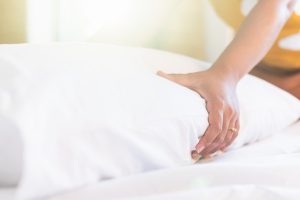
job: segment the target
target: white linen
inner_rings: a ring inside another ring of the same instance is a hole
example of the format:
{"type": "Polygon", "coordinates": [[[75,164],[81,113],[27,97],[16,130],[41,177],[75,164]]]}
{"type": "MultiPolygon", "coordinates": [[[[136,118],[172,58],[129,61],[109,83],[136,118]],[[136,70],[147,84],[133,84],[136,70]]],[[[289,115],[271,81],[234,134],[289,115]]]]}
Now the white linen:
{"type": "MultiPolygon", "coordinates": [[[[261,185],[262,181],[265,181],[265,177],[260,177],[250,169],[248,173],[254,176],[256,180],[246,185],[242,176],[238,176],[240,180],[238,184],[227,186],[223,186],[207,187],[202,180],[190,178],[189,182],[174,181],[176,178],[178,169],[165,169],[167,170],[158,171],[145,174],[141,174],[116,180],[112,180],[107,182],[98,183],[83,188],[70,191],[65,194],[48,199],[51,200],[84,200],[82,199],[96,200],[100,199],[107,200],[133,200],[137,199],[146,200],[150,199],[152,200],[179,199],[183,200],[214,199],[225,200],[229,198],[232,200],[251,200],[255,199],[260,200],[298,200],[300,196],[298,188],[261,185]],[[259,183],[255,186],[254,182],[259,183]]],[[[282,131],[277,135],[263,141],[238,149],[229,152],[219,157],[213,159],[207,164],[214,163],[225,163],[229,165],[233,163],[235,165],[240,164],[244,165],[256,163],[258,159],[267,163],[271,160],[273,163],[277,158],[279,164],[291,163],[299,161],[296,157],[296,153],[300,153],[300,121],[298,123],[282,131]]],[[[0,189],[0,200],[14,200],[15,189],[0,189]]],[[[182,173],[189,175],[200,165],[181,167],[182,173]]],[[[277,173],[273,176],[279,178],[284,175],[277,173]]],[[[216,173],[224,173],[223,168],[216,173]]],[[[270,172],[277,172],[274,167],[270,172]]],[[[290,171],[288,165],[285,173],[290,171]]],[[[289,173],[293,176],[293,171],[289,173]]],[[[214,171],[214,176],[217,176],[214,171]]]]}
{"type": "Polygon", "coordinates": [[[21,185],[22,196],[29,200],[50,195],[104,179],[115,178],[141,172],[162,168],[191,164],[190,152],[197,142],[198,138],[207,125],[206,119],[207,115],[205,109],[203,100],[191,91],[151,74],[125,77],[129,82],[113,74],[101,74],[93,72],[94,76],[89,73],[87,77],[81,72],[77,74],[69,72],[49,79],[43,78],[46,82],[39,82],[38,92],[42,95],[36,97],[25,104],[23,112],[18,114],[18,122],[23,134],[25,147],[25,163],[21,185]],[[182,106],[182,102],[186,103],[186,106],[182,106]]]}
{"type": "Polygon", "coordinates": [[[15,200],[16,188],[0,188],[0,200],[15,200]]]}
{"type": "MultiPolygon", "coordinates": [[[[183,87],[150,73],[147,64],[142,63],[149,59],[146,49],[142,50],[98,45],[81,45],[25,46],[2,46],[2,58],[9,66],[2,65],[0,69],[10,76],[9,81],[2,84],[2,88],[9,101],[1,110],[16,123],[22,134],[24,142],[24,166],[20,192],[20,198],[25,199],[32,199],[41,198],[102,180],[120,177],[156,169],[186,165],[192,163],[190,153],[207,126],[207,116],[204,100],[197,94],[183,87]],[[14,73],[7,73],[8,68],[14,73]]],[[[262,139],[287,126],[298,119],[300,115],[300,104],[298,100],[285,92],[265,82],[248,75],[239,85],[238,94],[241,106],[241,119],[242,123],[241,134],[236,143],[236,147],[262,139]]],[[[184,57],[166,55],[171,59],[190,64],[191,60],[184,57]]],[[[196,69],[198,65],[193,64],[191,68],[196,69]]],[[[166,63],[160,63],[161,67],[166,63]]]]}
{"type": "MultiPolygon", "coordinates": [[[[22,161],[21,155],[22,147],[22,142],[20,137],[20,132],[16,124],[7,117],[4,113],[0,112],[0,174],[0,187],[5,186],[16,186],[20,178],[21,169],[22,161]]],[[[6,91],[12,91],[15,85],[13,78],[15,72],[15,66],[9,62],[7,62],[3,59],[0,59],[0,111],[4,111],[6,107],[8,107],[11,101],[10,97],[11,93],[6,91]]]]}
{"type": "Polygon", "coordinates": [[[21,151],[22,153],[22,144],[19,130],[18,130],[17,126],[8,119],[0,114],[0,187],[7,186],[5,187],[12,186],[16,186],[16,184],[19,180],[21,175],[20,174],[21,172],[20,167],[22,164],[21,151]]]}
{"type": "Polygon", "coordinates": [[[190,199],[200,199],[209,200],[213,199],[224,200],[251,200],[255,199],[262,200],[296,200],[300,199],[300,173],[299,169],[300,159],[300,121],[298,123],[282,131],[277,135],[254,144],[227,152],[222,156],[191,166],[156,171],[108,181],[92,185],[78,190],[74,190],[62,195],[51,198],[48,200],[81,200],[83,199],[96,200],[100,198],[107,200],[133,200],[137,199],[141,200],[190,199]]]}
{"type": "MultiPolygon", "coordinates": [[[[165,52],[158,51],[139,48],[140,49],[130,48],[120,48],[108,45],[98,45],[74,44],[62,45],[58,44],[38,45],[25,45],[0,45],[0,109],[1,113],[6,112],[8,107],[15,107],[19,98],[18,94],[21,92],[17,86],[19,84],[25,86],[24,83],[28,81],[27,76],[31,76],[33,72],[37,76],[41,74],[49,73],[54,70],[59,71],[61,67],[80,68],[92,69],[109,68],[118,72],[123,68],[123,63],[130,63],[133,65],[127,65],[125,69],[140,70],[142,66],[146,68],[151,69],[153,73],[160,69],[167,70],[171,70],[178,73],[186,71],[187,68],[192,71],[202,70],[207,68],[209,64],[186,57],[165,52]],[[21,75],[22,79],[18,82],[17,80],[21,75]]],[[[10,122],[5,115],[0,117],[0,146],[1,150],[0,155],[0,186],[6,186],[17,185],[20,179],[21,169],[21,147],[18,127],[14,127],[14,121],[10,122]]]]}

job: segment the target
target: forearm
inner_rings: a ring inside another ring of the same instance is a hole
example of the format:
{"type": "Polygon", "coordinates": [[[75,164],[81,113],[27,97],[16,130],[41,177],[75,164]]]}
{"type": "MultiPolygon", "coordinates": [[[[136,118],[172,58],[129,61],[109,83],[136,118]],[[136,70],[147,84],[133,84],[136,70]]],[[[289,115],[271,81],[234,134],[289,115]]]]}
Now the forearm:
{"type": "Polygon", "coordinates": [[[260,0],[256,6],[251,12],[242,25],[235,38],[214,64],[211,69],[213,71],[223,76],[228,77],[237,82],[246,74],[250,72],[263,58],[272,46],[280,32],[292,13],[293,8],[296,0],[260,0]]]}

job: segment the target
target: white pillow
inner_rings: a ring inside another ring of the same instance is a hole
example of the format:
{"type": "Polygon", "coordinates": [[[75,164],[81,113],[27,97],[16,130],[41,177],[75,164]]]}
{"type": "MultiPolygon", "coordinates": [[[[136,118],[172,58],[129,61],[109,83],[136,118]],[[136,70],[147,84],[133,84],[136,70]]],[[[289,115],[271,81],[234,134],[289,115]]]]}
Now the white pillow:
{"type": "MultiPolygon", "coordinates": [[[[175,65],[187,66],[191,71],[203,69],[194,61],[188,58],[151,50],[126,48],[98,45],[86,45],[25,46],[3,46],[0,50],[0,55],[13,65],[16,73],[12,73],[11,85],[16,85],[4,91],[11,96],[11,101],[1,112],[7,116],[17,125],[23,136],[24,148],[24,154],[23,175],[19,193],[20,199],[37,199],[52,195],[99,181],[161,168],[192,164],[190,152],[207,127],[207,114],[205,108],[205,102],[196,93],[167,80],[158,77],[149,71],[148,65],[153,65],[154,60],[160,60],[156,67],[166,69],[175,65]]],[[[298,100],[285,92],[265,82],[248,75],[239,85],[238,93],[241,109],[241,119],[242,123],[241,134],[235,144],[235,148],[273,134],[297,120],[300,115],[300,104],[298,100]]]]}
{"type": "Polygon", "coordinates": [[[10,120],[0,114],[0,170],[0,187],[7,187],[16,186],[20,178],[21,174],[21,170],[22,160],[21,156],[22,148],[22,144],[20,134],[16,125],[10,120]]]}
{"type": "Polygon", "coordinates": [[[188,71],[197,71],[208,67],[207,63],[197,61],[190,58],[165,52],[140,48],[122,48],[115,46],[108,45],[78,44],[69,44],[65,45],[57,44],[46,44],[40,45],[23,44],[19,45],[0,45],[0,114],[4,114],[0,119],[0,141],[1,145],[0,160],[0,186],[14,186],[18,184],[21,171],[21,162],[22,158],[21,151],[22,148],[20,134],[13,118],[12,120],[7,119],[6,115],[13,113],[21,107],[24,99],[27,92],[26,87],[30,87],[35,84],[30,81],[32,76],[36,79],[41,78],[40,74],[55,74],[57,70],[59,72],[61,67],[75,69],[85,67],[90,70],[109,69],[118,71],[123,70],[139,70],[142,68],[148,69],[154,72],[160,69],[182,73],[188,71]],[[127,63],[125,67],[122,63],[127,63]]]}
{"type": "MultiPolygon", "coordinates": [[[[20,133],[16,124],[0,112],[0,173],[0,187],[5,187],[16,186],[20,178],[22,161],[21,155],[22,147],[22,143],[20,133]]],[[[11,101],[10,97],[12,96],[11,90],[14,86],[14,81],[12,78],[15,72],[14,65],[4,61],[5,60],[0,60],[0,66],[1,70],[0,75],[0,111],[6,108],[11,101]]]]}

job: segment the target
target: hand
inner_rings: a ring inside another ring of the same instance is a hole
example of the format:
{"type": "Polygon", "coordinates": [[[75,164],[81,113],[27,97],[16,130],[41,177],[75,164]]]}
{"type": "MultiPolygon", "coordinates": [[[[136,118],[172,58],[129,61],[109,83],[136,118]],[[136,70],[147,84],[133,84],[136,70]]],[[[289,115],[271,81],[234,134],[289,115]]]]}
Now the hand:
{"type": "Polygon", "coordinates": [[[193,159],[197,159],[201,156],[205,158],[218,151],[223,151],[234,141],[238,134],[239,128],[239,108],[236,93],[236,88],[237,82],[232,78],[227,78],[224,74],[211,70],[206,70],[208,71],[186,74],[167,74],[160,71],[156,74],[160,76],[184,86],[196,92],[206,100],[206,108],[209,114],[208,121],[209,125],[203,136],[199,141],[195,148],[197,150],[192,152],[193,159]]]}

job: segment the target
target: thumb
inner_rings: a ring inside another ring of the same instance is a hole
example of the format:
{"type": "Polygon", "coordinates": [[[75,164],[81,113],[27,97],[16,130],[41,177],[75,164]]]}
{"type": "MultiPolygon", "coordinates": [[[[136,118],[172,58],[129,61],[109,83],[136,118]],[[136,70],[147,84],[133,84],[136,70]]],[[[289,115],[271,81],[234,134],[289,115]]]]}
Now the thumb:
{"type": "Polygon", "coordinates": [[[172,75],[166,74],[166,73],[162,71],[158,71],[157,74],[157,75],[170,80],[174,81],[172,77],[172,75]]]}
{"type": "Polygon", "coordinates": [[[188,87],[188,79],[187,75],[183,74],[168,74],[162,71],[158,71],[157,74],[157,75],[161,77],[169,80],[181,85],[188,87]]]}

